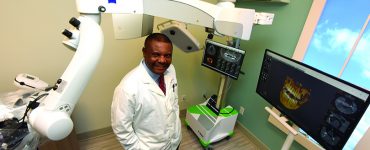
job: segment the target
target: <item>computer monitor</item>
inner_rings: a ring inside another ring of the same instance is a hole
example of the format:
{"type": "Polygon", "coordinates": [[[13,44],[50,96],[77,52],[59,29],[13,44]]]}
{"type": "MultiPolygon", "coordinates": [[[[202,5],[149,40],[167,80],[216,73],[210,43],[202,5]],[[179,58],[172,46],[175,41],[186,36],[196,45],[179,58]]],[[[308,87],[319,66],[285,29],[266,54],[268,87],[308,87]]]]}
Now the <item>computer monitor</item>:
{"type": "Polygon", "coordinates": [[[245,53],[245,51],[229,46],[216,42],[207,39],[206,42],[203,58],[202,62],[202,66],[204,66],[222,74],[230,77],[236,80],[239,76],[244,57],[245,53]]]}
{"type": "Polygon", "coordinates": [[[349,139],[359,122],[369,104],[369,96],[370,92],[362,88],[333,76],[307,65],[284,56],[270,50],[266,49],[263,60],[257,87],[256,92],[274,107],[305,132],[326,149],[343,149],[347,142],[357,142],[349,139]]]}

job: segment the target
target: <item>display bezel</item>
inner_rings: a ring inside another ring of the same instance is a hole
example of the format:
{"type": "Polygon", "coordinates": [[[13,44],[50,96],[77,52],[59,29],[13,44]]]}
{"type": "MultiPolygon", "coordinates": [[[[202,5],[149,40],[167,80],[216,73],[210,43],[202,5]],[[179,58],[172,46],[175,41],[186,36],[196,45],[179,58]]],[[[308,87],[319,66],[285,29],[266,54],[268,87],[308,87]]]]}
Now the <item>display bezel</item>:
{"type": "MultiPolygon", "coordinates": [[[[263,93],[260,89],[265,89],[261,87],[265,81],[263,81],[264,76],[266,76],[263,69],[265,69],[264,62],[269,61],[268,59],[272,57],[282,63],[284,63],[293,68],[299,71],[301,71],[305,74],[328,84],[340,90],[348,93],[352,95],[356,95],[357,98],[364,101],[364,105],[363,109],[359,110],[360,117],[356,118],[355,124],[353,124],[353,128],[348,129],[352,133],[366,110],[369,104],[369,98],[370,92],[363,88],[341,79],[319,70],[301,62],[292,59],[268,49],[266,49],[264,55],[257,86],[256,92],[270,104],[276,108],[284,115],[295,124],[305,131],[310,136],[313,131],[307,127],[309,126],[304,125],[302,119],[299,119],[299,116],[294,116],[294,113],[289,112],[288,110],[274,104],[279,100],[273,100],[269,99],[267,95],[263,93]]],[[[345,142],[341,144],[341,149],[345,143],[351,135],[350,133],[346,133],[345,142]]],[[[331,147],[327,145],[318,142],[327,149],[331,149],[331,147]]],[[[281,70],[282,72],[285,70],[281,70]]]]}

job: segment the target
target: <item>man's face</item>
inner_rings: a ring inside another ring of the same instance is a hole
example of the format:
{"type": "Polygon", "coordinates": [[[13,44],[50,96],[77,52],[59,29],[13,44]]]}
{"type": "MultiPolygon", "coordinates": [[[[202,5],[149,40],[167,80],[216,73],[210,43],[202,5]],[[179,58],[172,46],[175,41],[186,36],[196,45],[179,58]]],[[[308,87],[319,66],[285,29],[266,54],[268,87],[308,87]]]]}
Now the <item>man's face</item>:
{"type": "Polygon", "coordinates": [[[170,65],[172,61],[172,45],[169,43],[162,42],[156,41],[151,41],[151,43],[149,47],[145,47],[143,50],[144,60],[147,66],[152,72],[160,75],[164,73],[170,65]]]}

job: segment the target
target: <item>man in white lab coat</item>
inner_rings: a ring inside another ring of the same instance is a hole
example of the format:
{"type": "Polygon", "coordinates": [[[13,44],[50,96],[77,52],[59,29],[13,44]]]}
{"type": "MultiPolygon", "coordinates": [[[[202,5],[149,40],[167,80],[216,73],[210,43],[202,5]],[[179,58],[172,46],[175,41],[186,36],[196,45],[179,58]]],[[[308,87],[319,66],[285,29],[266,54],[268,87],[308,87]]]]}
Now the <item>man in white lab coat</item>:
{"type": "Polygon", "coordinates": [[[144,58],[137,67],[130,71],[122,80],[115,90],[111,110],[111,118],[113,130],[122,146],[127,150],[173,150],[178,148],[181,140],[181,125],[179,117],[179,112],[176,74],[174,66],[171,64],[173,47],[172,43],[166,35],[159,33],[153,33],[145,39],[144,47],[142,50],[144,58]],[[163,77],[165,81],[157,81],[163,77]]]}

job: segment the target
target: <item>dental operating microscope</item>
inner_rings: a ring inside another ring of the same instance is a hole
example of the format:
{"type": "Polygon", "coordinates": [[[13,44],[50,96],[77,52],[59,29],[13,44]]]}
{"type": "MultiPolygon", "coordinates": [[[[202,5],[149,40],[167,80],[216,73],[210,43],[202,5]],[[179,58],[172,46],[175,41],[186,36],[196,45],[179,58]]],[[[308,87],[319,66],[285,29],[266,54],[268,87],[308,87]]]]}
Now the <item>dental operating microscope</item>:
{"type": "MultiPolygon", "coordinates": [[[[153,30],[153,23],[154,17],[160,17],[188,24],[198,25],[206,28],[213,29],[212,34],[223,36],[227,36],[243,40],[249,40],[251,33],[254,24],[272,24],[273,14],[265,13],[257,13],[254,9],[235,8],[234,4],[235,0],[220,0],[217,4],[213,4],[198,0],[76,0],[77,10],[81,16],[71,18],[68,22],[72,25],[70,29],[64,29],[63,34],[67,38],[63,42],[67,47],[75,51],[74,56],[60,78],[56,80],[56,83],[50,87],[43,98],[39,101],[37,107],[31,109],[27,114],[27,121],[31,129],[51,140],[57,141],[63,139],[69,135],[73,128],[73,122],[70,116],[83,91],[88,83],[101,57],[104,43],[103,32],[100,26],[101,14],[106,13],[112,14],[113,26],[116,39],[129,39],[142,37],[150,34],[153,30]]],[[[177,37],[180,39],[187,39],[186,35],[185,37],[177,37]]],[[[190,38],[189,42],[195,41],[190,38]]]]}

